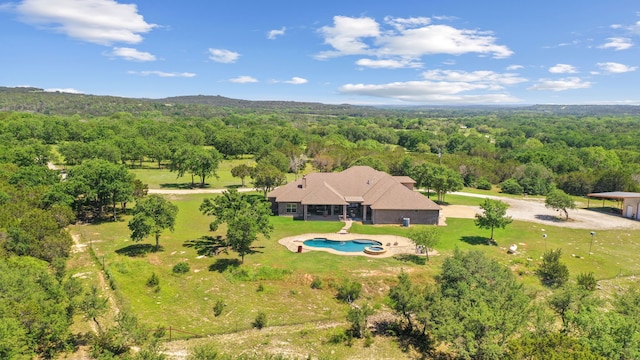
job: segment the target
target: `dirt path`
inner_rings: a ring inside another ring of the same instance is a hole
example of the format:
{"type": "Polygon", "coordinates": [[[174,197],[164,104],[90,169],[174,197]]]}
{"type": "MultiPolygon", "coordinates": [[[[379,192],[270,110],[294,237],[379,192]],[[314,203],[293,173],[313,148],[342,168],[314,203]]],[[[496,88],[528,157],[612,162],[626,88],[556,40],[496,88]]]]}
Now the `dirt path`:
{"type": "MultiPolygon", "coordinates": [[[[473,197],[497,199],[509,204],[507,215],[516,220],[528,221],[538,223],[571,228],[598,230],[629,229],[640,229],[640,222],[622,217],[614,214],[607,214],[583,208],[569,210],[569,220],[564,220],[564,216],[557,211],[545,207],[544,200],[540,199],[517,199],[460,192],[453,193],[459,195],[473,197]]],[[[476,206],[450,205],[448,206],[442,206],[443,210],[443,214],[447,217],[458,218],[474,218],[476,213],[481,213],[480,207],[476,206]]]]}

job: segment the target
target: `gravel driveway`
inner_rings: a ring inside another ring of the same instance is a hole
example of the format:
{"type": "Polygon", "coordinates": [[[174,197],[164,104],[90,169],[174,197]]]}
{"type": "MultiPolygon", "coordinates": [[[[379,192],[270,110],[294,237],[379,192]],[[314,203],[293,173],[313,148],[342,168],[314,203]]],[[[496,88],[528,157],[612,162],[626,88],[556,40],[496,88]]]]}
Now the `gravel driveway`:
{"type": "MultiPolygon", "coordinates": [[[[640,221],[628,219],[615,214],[607,214],[592,210],[582,208],[573,210],[569,210],[569,220],[564,220],[564,214],[545,207],[544,200],[538,199],[516,199],[459,192],[453,194],[465,196],[496,199],[500,200],[510,205],[506,214],[516,220],[529,221],[544,224],[573,228],[597,230],[624,229],[640,229],[640,221]]],[[[473,218],[476,213],[481,213],[480,207],[475,206],[453,205],[442,206],[444,217],[461,218],[473,218]]]]}

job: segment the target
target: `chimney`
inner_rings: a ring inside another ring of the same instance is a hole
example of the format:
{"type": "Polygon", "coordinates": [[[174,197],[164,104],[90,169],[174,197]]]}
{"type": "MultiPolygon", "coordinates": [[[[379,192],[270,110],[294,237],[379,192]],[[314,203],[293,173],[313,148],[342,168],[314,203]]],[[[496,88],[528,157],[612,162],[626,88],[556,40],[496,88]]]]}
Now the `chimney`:
{"type": "Polygon", "coordinates": [[[307,182],[306,175],[303,175],[302,180],[302,188],[305,189],[307,188],[307,182]]]}

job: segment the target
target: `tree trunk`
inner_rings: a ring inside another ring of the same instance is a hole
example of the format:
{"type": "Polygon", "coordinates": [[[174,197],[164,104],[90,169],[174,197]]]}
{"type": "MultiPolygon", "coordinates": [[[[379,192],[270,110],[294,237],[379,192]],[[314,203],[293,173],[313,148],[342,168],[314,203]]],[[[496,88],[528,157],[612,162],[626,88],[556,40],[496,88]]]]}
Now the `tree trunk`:
{"type": "Polygon", "coordinates": [[[155,251],[158,252],[159,250],[159,239],[160,235],[158,231],[155,236],[156,243],[156,247],[155,251]]]}

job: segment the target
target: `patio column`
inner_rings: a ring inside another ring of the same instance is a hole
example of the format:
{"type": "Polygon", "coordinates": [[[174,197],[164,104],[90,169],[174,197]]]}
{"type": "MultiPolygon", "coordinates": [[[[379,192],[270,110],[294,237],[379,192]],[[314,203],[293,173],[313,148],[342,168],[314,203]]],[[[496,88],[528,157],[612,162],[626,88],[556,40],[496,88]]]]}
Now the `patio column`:
{"type": "Polygon", "coordinates": [[[307,204],[304,204],[303,207],[303,220],[306,221],[307,219],[307,212],[308,214],[307,204]]]}
{"type": "Polygon", "coordinates": [[[347,205],[343,205],[343,218],[346,222],[347,218],[347,205]]]}
{"type": "Polygon", "coordinates": [[[366,222],[367,220],[367,206],[365,205],[363,205],[362,208],[363,215],[362,216],[363,222],[366,222]]]}

